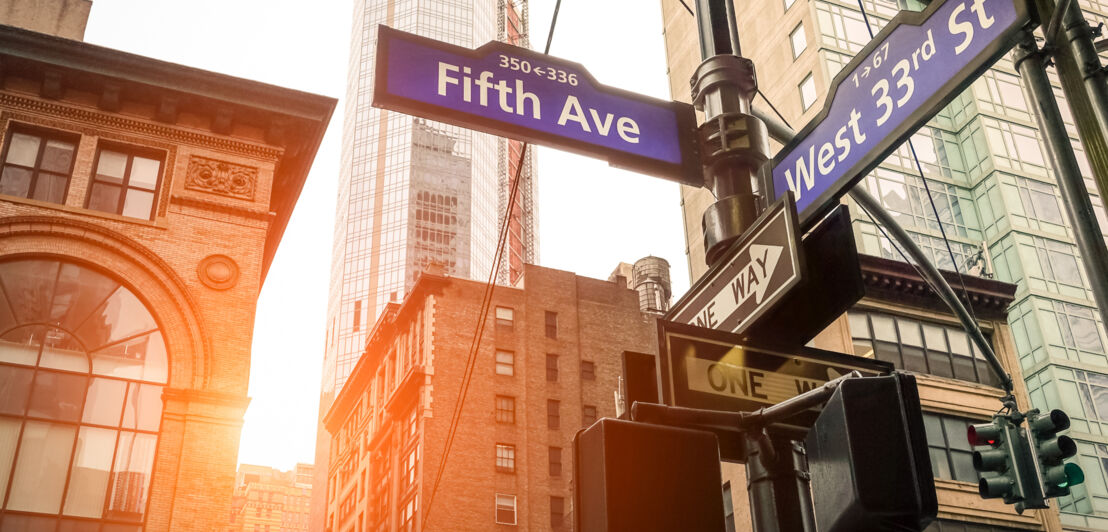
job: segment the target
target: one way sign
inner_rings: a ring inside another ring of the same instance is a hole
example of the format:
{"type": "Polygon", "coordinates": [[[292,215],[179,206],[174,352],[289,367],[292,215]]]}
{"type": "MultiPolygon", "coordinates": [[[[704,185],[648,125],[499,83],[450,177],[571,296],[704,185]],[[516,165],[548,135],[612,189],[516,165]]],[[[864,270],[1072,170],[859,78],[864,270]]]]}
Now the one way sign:
{"type": "Polygon", "coordinates": [[[712,329],[740,333],[792,288],[802,280],[802,262],[798,245],[796,208],[790,192],[759,218],[751,228],[727,252],[717,265],[710,270],[672,307],[665,319],[712,329]]]}

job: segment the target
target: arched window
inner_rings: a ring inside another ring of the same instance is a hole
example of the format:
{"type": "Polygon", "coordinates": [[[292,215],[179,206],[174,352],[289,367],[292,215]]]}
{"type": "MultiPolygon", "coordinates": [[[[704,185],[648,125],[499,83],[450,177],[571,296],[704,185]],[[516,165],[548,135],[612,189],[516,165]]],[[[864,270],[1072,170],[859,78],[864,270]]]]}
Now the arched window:
{"type": "Polygon", "coordinates": [[[103,274],[79,265],[48,259],[23,259],[0,262],[0,505],[0,529],[33,532],[140,532],[145,518],[162,409],[162,391],[167,380],[167,355],[164,340],[153,315],[131,290],[103,274]]]}

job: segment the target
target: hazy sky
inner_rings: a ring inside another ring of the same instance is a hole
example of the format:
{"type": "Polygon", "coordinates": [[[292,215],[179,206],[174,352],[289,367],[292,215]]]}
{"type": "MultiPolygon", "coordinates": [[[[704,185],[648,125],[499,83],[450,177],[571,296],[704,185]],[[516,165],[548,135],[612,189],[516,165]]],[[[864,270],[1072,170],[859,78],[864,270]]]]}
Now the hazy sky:
{"type": "MultiPolygon", "coordinates": [[[[313,460],[339,158],[343,103],[339,103],[261,293],[254,331],[248,408],[238,462],[287,468],[313,460]]],[[[353,3],[349,0],[327,0],[308,3],[298,0],[94,0],[86,34],[87,42],[180,64],[343,99],[353,3]]],[[[606,163],[545,148],[538,148],[540,264],[604,279],[620,261],[632,262],[646,255],[662,256],[671,263],[675,297],[689,288],[677,186],[666,181],[608,168],[606,163]]],[[[581,63],[602,83],[668,100],[659,2],[638,0],[563,1],[550,54],[581,63]]],[[[555,0],[531,0],[531,45],[541,52],[546,40],[555,0]]]]}

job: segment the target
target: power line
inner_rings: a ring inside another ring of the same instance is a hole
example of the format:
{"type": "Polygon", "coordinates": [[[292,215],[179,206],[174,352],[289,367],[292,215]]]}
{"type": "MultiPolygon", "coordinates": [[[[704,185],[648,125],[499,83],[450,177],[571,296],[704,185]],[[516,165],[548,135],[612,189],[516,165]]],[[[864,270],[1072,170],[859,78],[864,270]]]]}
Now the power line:
{"type": "Polygon", "coordinates": [[[782,114],[778,110],[768,98],[764,94],[759,87],[757,89],[757,93],[767,104],[771,109],[784,124],[792,130],[792,127],[782,114]]]}
{"type": "MultiPolygon", "coordinates": [[[[909,137],[907,144],[928,198],[947,251],[967,304],[969,312],[974,321],[978,322],[975,313],[963,276],[960,271],[959,262],[954,255],[941,218],[934,199],[918,158],[913,141],[909,137]]],[[[863,0],[858,0],[858,5],[871,40],[874,34],[863,0]]]]}
{"type": "MultiPolygon", "coordinates": [[[[495,286],[495,278],[500,268],[502,260],[512,213],[518,193],[522,171],[530,144],[523,142],[505,212],[505,216],[499,231],[494,263],[486,283],[478,318],[463,374],[462,381],[452,414],[445,445],[430,492],[427,497],[423,512],[425,516],[429,516],[435,496],[440,485],[450,451],[454,441],[472,376],[495,286]]],[[[549,53],[560,7],[561,0],[556,2],[544,54],[549,53]]]]}

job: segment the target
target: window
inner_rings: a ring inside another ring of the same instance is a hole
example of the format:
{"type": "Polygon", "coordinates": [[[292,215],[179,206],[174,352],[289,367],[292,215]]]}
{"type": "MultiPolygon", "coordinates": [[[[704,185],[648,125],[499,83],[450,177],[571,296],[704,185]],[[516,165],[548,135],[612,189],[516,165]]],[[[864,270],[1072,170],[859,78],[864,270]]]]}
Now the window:
{"type": "Polygon", "coordinates": [[[79,137],[45,129],[13,127],[9,132],[4,151],[2,170],[0,174],[0,194],[33,199],[60,204],[64,204],[73,167],[79,137]]]}
{"type": "Polygon", "coordinates": [[[736,530],[735,526],[734,511],[730,482],[729,481],[724,483],[722,488],[723,494],[723,503],[725,522],[725,528],[726,532],[735,532],[736,530]]]}
{"type": "Polygon", "coordinates": [[[511,473],[515,471],[515,449],[514,445],[506,444],[496,444],[496,459],[495,463],[496,467],[496,471],[501,472],[511,473]]]}
{"type": "Polygon", "coordinates": [[[874,358],[892,363],[896,368],[950,378],[996,386],[997,382],[984,357],[972,344],[968,335],[961,328],[918,321],[908,318],[877,313],[851,311],[848,315],[856,355],[866,356],[872,351],[874,358]]]}
{"type": "Polygon", "coordinates": [[[795,0],[784,0],[784,9],[787,11],[795,2],[795,0]]]}
{"type": "Polygon", "coordinates": [[[596,377],[595,372],[595,364],[590,361],[581,361],[581,380],[595,380],[596,377]]]}
{"type": "MultiPolygon", "coordinates": [[[[1006,186],[1004,193],[1015,192],[1020,198],[1019,204],[1022,208],[1022,212],[1015,213],[1024,224],[1034,229],[1048,229],[1067,225],[1059,205],[1059,193],[1054,185],[1022,177],[1016,176],[1014,180],[1014,187],[1010,185],[1006,186]],[[1035,221],[1050,224],[1043,227],[1034,223],[1035,221]]],[[[1013,202],[1005,204],[1010,209],[1014,207],[1013,202]]],[[[1056,232],[1066,233],[1062,230],[1056,232]]]]}
{"type": "Polygon", "coordinates": [[[416,446],[410,450],[403,460],[402,464],[403,472],[401,479],[401,491],[406,491],[409,487],[414,486],[417,479],[417,466],[419,458],[420,447],[416,446]]]}
{"type": "Polygon", "coordinates": [[[998,167],[1024,172],[1037,176],[1043,177],[1047,176],[1046,164],[1043,150],[1039,142],[1037,133],[1034,129],[1005,121],[982,117],[981,121],[988,144],[990,154],[996,161],[998,167]]]}
{"type": "Polygon", "coordinates": [[[495,354],[495,374],[510,376],[514,375],[514,352],[497,350],[495,354]]]}
{"type": "Polygon", "coordinates": [[[546,337],[553,339],[557,339],[557,312],[547,311],[545,313],[545,331],[546,337]]]}
{"type": "MultiPolygon", "coordinates": [[[[939,231],[938,220],[942,222],[949,232],[954,232],[960,236],[980,240],[982,236],[978,228],[978,218],[970,189],[930,180],[927,186],[915,171],[899,171],[887,168],[877,168],[865,177],[865,187],[888,209],[895,214],[902,225],[909,228],[927,228],[933,231],[939,231]],[[928,201],[928,186],[938,211],[938,219],[928,201]]],[[[909,152],[899,148],[885,163],[915,166],[909,152]]],[[[926,138],[918,134],[913,140],[926,138]]],[[[923,152],[917,148],[917,153],[923,152]]]]}
{"type": "Polygon", "coordinates": [[[152,219],[156,192],[160,183],[162,161],[164,156],[153,150],[117,144],[106,144],[99,147],[92,181],[86,206],[90,209],[113,213],[135,218],[152,219]]]}
{"type": "Polygon", "coordinates": [[[584,405],[582,411],[582,422],[584,427],[588,427],[595,423],[597,419],[597,410],[595,406],[589,405],[584,405]]]}
{"type": "Polygon", "coordinates": [[[790,40],[792,48],[793,59],[797,59],[806,48],[806,37],[803,23],[800,23],[790,34],[790,40]]]}
{"type": "Polygon", "coordinates": [[[551,496],[550,501],[550,522],[551,528],[557,530],[562,528],[564,520],[564,497],[551,496]]]}
{"type": "MultiPolygon", "coordinates": [[[[861,12],[853,8],[844,7],[821,1],[816,3],[817,27],[821,35],[821,42],[829,47],[833,47],[853,54],[858,52],[871,40],[871,36],[861,12]]],[[[873,30],[878,32],[880,27],[873,30]]]]}
{"type": "Polygon", "coordinates": [[[798,87],[801,97],[802,109],[806,110],[814,104],[818,96],[816,90],[814,79],[810,72],[799,85],[798,87]]]}
{"type": "MultiPolygon", "coordinates": [[[[0,300],[0,348],[0,416],[0,447],[6,456],[0,479],[0,513],[18,512],[49,530],[75,524],[69,517],[95,519],[127,526],[138,526],[144,521],[162,413],[162,392],[167,379],[168,364],[165,343],[153,315],[128,288],[95,270],[53,260],[23,259],[0,263],[0,282],[7,297],[0,300]],[[51,323],[45,323],[48,309],[51,323]]],[[[14,513],[6,513],[4,529],[24,529],[12,522],[14,513]]]]}
{"type": "Polygon", "coordinates": [[[514,398],[509,396],[496,396],[495,401],[495,418],[497,423],[511,424],[515,424],[515,405],[514,398]]]}
{"type": "Polygon", "coordinates": [[[495,523],[500,524],[515,525],[517,521],[516,510],[516,497],[513,495],[499,494],[498,492],[495,496],[495,523]]]}
{"type": "Polygon", "coordinates": [[[400,519],[401,523],[400,528],[400,532],[408,532],[414,529],[415,516],[418,510],[418,500],[419,496],[417,492],[406,504],[404,504],[400,514],[400,519]]]}
{"type": "Polygon", "coordinates": [[[502,307],[495,307],[495,323],[498,328],[502,328],[511,329],[514,324],[514,312],[512,308],[502,307]]]}
{"type": "Polygon", "coordinates": [[[548,428],[552,430],[558,429],[560,424],[560,416],[559,412],[560,406],[560,402],[556,400],[548,400],[548,428]]]}
{"type": "Polygon", "coordinates": [[[561,447],[549,447],[548,450],[549,476],[554,477],[560,477],[562,465],[561,460],[561,447]]]}
{"type": "Polygon", "coordinates": [[[558,355],[554,354],[546,354],[546,380],[549,382],[556,382],[558,379],[558,355]]]}
{"type": "Polygon", "coordinates": [[[938,415],[924,412],[923,417],[934,477],[941,479],[977,483],[979,476],[973,466],[972,459],[973,450],[966,437],[968,425],[976,423],[966,419],[942,415],[938,415]]]}

